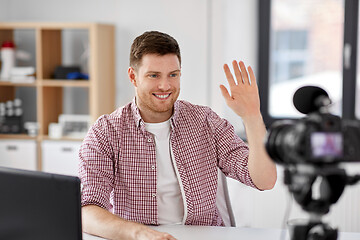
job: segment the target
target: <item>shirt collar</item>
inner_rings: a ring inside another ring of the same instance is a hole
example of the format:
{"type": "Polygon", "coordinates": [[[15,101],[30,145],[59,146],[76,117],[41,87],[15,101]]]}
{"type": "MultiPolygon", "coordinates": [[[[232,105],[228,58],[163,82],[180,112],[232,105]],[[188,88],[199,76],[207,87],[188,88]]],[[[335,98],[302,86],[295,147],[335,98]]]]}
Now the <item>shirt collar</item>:
{"type": "Polygon", "coordinates": [[[134,97],[131,104],[131,108],[134,118],[135,122],[137,127],[140,127],[141,126],[141,122],[143,122],[142,118],[141,117],[140,112],[136,104],[136,97],[134,97]]]}
{"type": "Polygon", "coordinates": [[[170,118],[171,126],[173,129],[176,125],[176,123],[179,115],[180,107],[179,101],[177,101],[179,100],[175,101],[174,106],[174,111],[172,117],[170,118]]]}

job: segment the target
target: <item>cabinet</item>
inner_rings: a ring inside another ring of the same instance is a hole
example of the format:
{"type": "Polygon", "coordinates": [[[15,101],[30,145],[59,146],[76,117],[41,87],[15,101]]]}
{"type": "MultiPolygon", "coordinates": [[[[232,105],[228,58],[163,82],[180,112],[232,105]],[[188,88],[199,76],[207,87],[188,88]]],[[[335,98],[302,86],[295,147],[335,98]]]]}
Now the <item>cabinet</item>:
{"type": "Polygon", "coordinates": [[[78,167],[79,163],[78,158],[81,142],[75,141],[60,141],[44,140],[42,143],[42,171],[47,172],[61,174],[77,176],[78,174],[78,167]]]}
{"type": "MultiPolygon", "coordinates": [[[[38,134],[33,137],[23,134],[0,134],[0,139],[6,139],[35,140],[37,148],[37,158],[36,165],[38,170],[42,170],[42,142],[50,139],[48,135],[49,124],[53,122],[58,122],[59,116],[65,112],[64,102],[68,100],[67,91],[72,90],[80,89],[86,93],[81,101],[85,101],[87,106],[82,109],[80,114],[88,114],[91,118],[91,122],[94,122],[100,115],[112,112],[115,107],[115,49],[114,26],[109,24],[89,23],[59,23],[37,22],[39,23],[0,22],[0,42],[11,40],[17,44],[17,40],[24,44],[23,39],[14,37],[18,31],[23,31],[33,37],[33,44],[31,47],[35,59],[34,63],[36,71],[36,80],[31,83],[16,83],[9,81],[0,81],[0,102],[5,102],[12,99],[21,97],[23,89],[31,91],[29,102],[33,105],[31,109],[34,118],[29,121],[36,121],[39,127],[38,134]],[[89,56],[86,65],[89,76],[89,80],[78,80],[54,79],[53,75],[56,67],[65,64],[64,56],[76,50],[76,46],[69,50],[66,45],[72,40],[64,37],[64,33],[69,31],[85,33],[88,47],[87,50],[89,56]]],[[[79,100],[79,96],[75,96],[74,102],[79,100]]],[[[24,122],[30,120],[24,118],[24,122]]],[[[68,140],[65,138],[61,138],[60,140],[68,140]]],[[[76,139],[80,142],[82,139],[76,139]]],[[[28,110],[24,108],[24,112],[28,110]]]]}
{"type": "Polygon", "coordinates": [[[36,140],[8,140],[0,139],[0,166],[5,167],[15,168],[19,168],[27,170],[36,170],[37,165],[36,150],[36,140]]]}

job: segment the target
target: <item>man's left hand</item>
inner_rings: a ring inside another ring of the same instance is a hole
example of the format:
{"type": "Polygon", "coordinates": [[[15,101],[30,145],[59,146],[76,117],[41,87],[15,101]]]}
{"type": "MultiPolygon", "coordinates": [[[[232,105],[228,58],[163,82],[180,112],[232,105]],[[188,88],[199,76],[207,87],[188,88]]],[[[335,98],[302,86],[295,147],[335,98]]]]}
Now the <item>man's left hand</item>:
{"type": "Polygon", "coordinates": [[[258,116],[260,115],[260,102],[257,84],[255,76],[253,71],[250,66],[246,69],[245,65],[242,61],[238,62],[234,60],[232,63],[236,80],[236,82],[227,64],[224,64],[224,71],[229,84],[230,89],[230,93],[224,85],[220,85],[221,92],[225,99],[228,106],[238,115],[243,118],[258,116]]]}

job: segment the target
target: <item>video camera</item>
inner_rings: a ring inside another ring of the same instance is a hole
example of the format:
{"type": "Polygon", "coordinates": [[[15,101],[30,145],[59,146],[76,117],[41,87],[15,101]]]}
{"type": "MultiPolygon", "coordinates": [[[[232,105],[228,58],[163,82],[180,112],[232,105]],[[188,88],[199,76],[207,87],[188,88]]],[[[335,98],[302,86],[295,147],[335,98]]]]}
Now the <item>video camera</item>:
{"type": "Polygon", "coordinates": [[[309,115],[299,120],[287,120],[275,122],[269,130],[266,144],[266,148],[270,156],[276,163],[283,164],[290,164],[303,163],[316,165],[320,165],[344,162],[360,162],[360,156],[360,121],[350,120],[343,120],[339,117],[328,113],[328,107],[331,102],[327,94],[323,89],[312,86],[307,86],[299,89],[295,92],[293,100],[296,108],[300,112],[309,115]]]}
{"type": "Polygon", "coordinates": [[[345,170],[339,167],[339,163],[350,162],[360,162],[360,122],[355,120],[345,120],[328,112],[331,101],[326,91],[318,87],[312,86],[305,86],[296,91],[293,98],[294,105],[298,111],[307,115],[299,120],[281,120],[274,123],[268,130],[265,146],[269,155],[275,162],[284,166],[284,181],[296,201],[305,211],[310,212],[310,221],[292,226],[290,233],[292,240],[337,240],[337,231],[321,221],[323,215],[328,213],[331,205],[336,203],[340,197],[346,185],[354,184],[360,180],[360,175],[348,176],[345,170]],[[316,180],[320,181],[319,196],[313,197],[313,185],[316,180]]]}

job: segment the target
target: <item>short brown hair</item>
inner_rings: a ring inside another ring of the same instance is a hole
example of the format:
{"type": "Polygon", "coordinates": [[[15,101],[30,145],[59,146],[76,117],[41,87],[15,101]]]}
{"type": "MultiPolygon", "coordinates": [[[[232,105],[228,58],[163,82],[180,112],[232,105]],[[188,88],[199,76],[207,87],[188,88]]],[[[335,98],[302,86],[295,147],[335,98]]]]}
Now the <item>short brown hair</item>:
{"type": "Polygon", "coordinates": [[[130,66],[136,69],[141,61],[143,56],[147,54],[156,54],[162,56],[168,54],[175,54],[178,58],[181,65],[181,60],[180,49],[178,44],[176,40],[168,34],[156,31],[148,31],[137,37],[133,42],[130,53],[130,66]]]}

